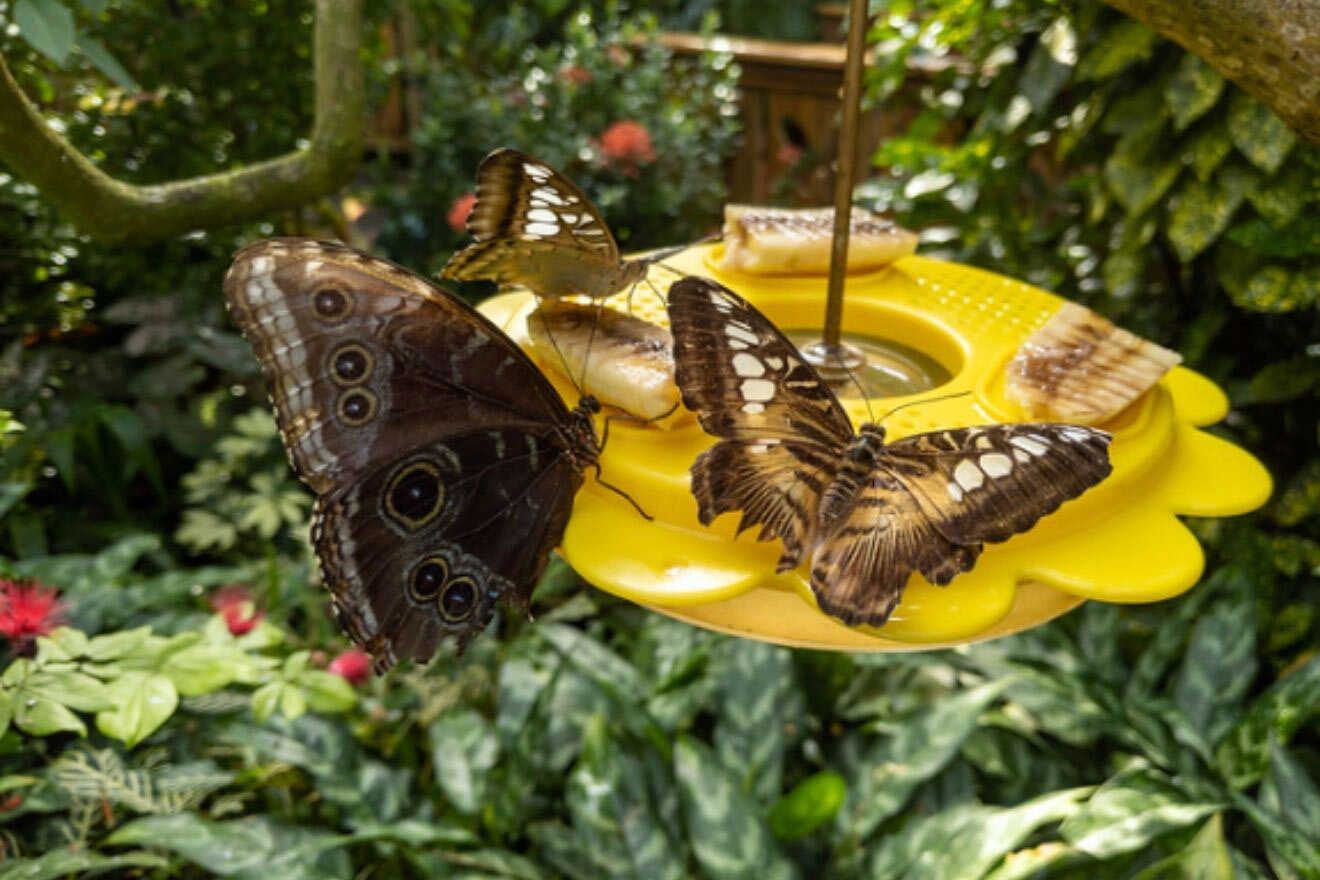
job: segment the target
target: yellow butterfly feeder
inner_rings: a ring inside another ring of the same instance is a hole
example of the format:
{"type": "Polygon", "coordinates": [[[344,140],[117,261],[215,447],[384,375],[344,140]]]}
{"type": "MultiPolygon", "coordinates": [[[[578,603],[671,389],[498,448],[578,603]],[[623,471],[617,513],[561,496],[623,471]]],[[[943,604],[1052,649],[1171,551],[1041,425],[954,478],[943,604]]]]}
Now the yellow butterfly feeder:
{"type": "MultiPolygon", "coordinates": [[[[922,650],[993,638],[1043,623],[1090,599],[1123,603],[1163,600],[1192,587],[1204,568],[1201,546],[1177,517],[1241,514],[1265,503],[1271,478],[1253,456],[1200,429],[1225,417],[1228,399],[1212,381],[1176,364],[1179,358],[1046,291],[981,270],[909,254],[876,267],[848,263],[849,237],[872,221],[851,209],[866,4],[853,0],[828,277],[817,267],[769,274],[737,252],[727,213],[725,242],[692,247],[665,261],[622,261],[602,243],[599,296],[613,292],[644,268],[670,285],[668,318],[676,338],[678,385],[688,409],[656,425],[615,421],[600,461],[605,478],[654,515],[645,521],[611,490],[590,479],[578,495],[559,552],[589,583],[673,617],[722,632],[794,646],[855,651],[922,650]],[[817,328],[822,300],[826,302],[823,339],[797,349],[774,327],[817,328]],[[844,381],[830,391],[817,374],[844,381]]],[[[491,298],[479,309],[526,349],[533,296],[518,292],[491,298]]],[[[578,394],[551,361],[540,364],[567,401],[578,394]]],[[[581,194],[569,189],[541,192],[541,201],[581,194]]],[[[760,223],[786,222],[764,211],[760,223]]]]}

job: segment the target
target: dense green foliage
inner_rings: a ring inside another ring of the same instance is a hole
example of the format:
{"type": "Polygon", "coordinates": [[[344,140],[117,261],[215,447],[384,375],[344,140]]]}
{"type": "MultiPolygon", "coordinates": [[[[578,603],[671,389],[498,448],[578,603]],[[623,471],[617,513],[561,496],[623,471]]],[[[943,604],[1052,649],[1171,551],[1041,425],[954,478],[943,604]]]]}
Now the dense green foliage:
{"type": "MultiPolygon", "coordinates": [[[[1210,556],[1206,580],[1183,598],[1143,608],[1092,604],[1054,624],[967,650],[857,657],[783,649],[701,632],[598,593],[555,562],[532,602],[536,623],[506,615],[466,653],[353,686],[306,548],[307,493],[290,475],[246,346],[224,318],[218,281],[238,244],[270,233],[329,234],[347,224],[330,202],[244,229],[212,230],[132,252],[99,246],[62,223],[29,186],[0,173],[0,593],[13,597],[17,577],[60,588],[64,629],[10,643],[0,680],[0,877],[52,878],[93,871],[145,877],[612,877],[1197,878],[1320,877],[1320,620],[1320,460],[1318,456],[1320,155],[1197,60],[1098,5],[931,0],[888,4],[870,98],[916,95],[925,103],[910,129],[875,156],[887,170],[858,193],[923,231],[923,250],[1019,276],[1095,306],[1131,328],[1172,346],[1231,391],[1235,410],[1220,430],[1265,458],[1281,487],[1267,511],[1249,518],[1193,523],[1210,556]],[[923,54],[951,61],[942,73],[909,74],[908,58],[923,54]]],[[[406,5],[426,52],[395,62],[372,47],[368,62],[377,98],[399,71],[423,86],[424,114],[406,158],[378,156],[354,188],[379,251],[420,269],[436,268],[463,239],[446,218],[488,147],[513,142],[562,167],[586,187],[631,248],[703,233],[717,219],[722,161],[734,146],[733,65],[715,54],[679,74],[646,39],[656,24],[606,3],[473,4],[464,0],[416,0],[406,5]],[[606,152],[601,135],[620,120],[645,128],[656,158],[606,152]]],[[[162,180],[239,165],[285,151],[309,126],[306,2],[71,3],[78,42],[116,52],[141,90],[124,91],[84,49],[59,67],[11,29],[0,28],[0,50],[25,87],[91,157],[126,180],[162,180]]],[[[650,3],[660,21],[696,20],[715,3],[650,3]]],[[[404,5],[368,3],[374,22],[404,5]]]]}

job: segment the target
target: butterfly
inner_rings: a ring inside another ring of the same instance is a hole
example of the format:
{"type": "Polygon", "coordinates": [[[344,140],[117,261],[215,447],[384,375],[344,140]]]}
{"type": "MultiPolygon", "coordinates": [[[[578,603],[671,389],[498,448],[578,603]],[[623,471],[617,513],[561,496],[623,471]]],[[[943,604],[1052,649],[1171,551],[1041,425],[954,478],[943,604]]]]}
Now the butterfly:
{"type": "Polygon", "coordinates": [[[544,163],[512,148],[500,148],[486,155],[477,171],[477,200],[467,221],[467,229],[476,241],[449,259],[440,277],[458,280],[489,279],[504,284],[522,284],[546,299],[580,294],[595,298],[604,298],[642,281],[650,265],[673,251],[643,259],[623,260],[611,232],[593,204],[571,181],[544,163]]]}
{"type": "Polygon", "coordinates": [[[686,407],[696,412],[703,430],[721,439],[693,462],[690,481],[703,525],[726,511],[742,511],[738,531],[760,524],[759,540],[780,539],[784,549],[776,571],[793,570],[806,555],[810,561],[810,586],[822,611],[850,625],[881,625],[891,616],[912,571],[941,586],[972,568],[984,544],[1004,541],[1104,479],[1112,471],[1107,452],[1112,435],[1092,428],[1057,424],[995,424],[922,433],[886,444],[884,427],[867,422],[855,433],[835,394],[770,320],[736,294],[711,280],[689,276],[670,287],[668,307],[674,339],[677,383],[686,407]]]}
{"type": "Polygon", "coordinates": [[[297,239],[270,239],[253,244],[238,253],[223,282],[227,306],[261,362],[282,439],[295,472],[317,494],[311,533],[337,621],[350,637],[373,654],[379,672],[401,659],[428,660],[443,636],[455,635],[459,650],[486,626],[500,597],[523,607],[564,532],[576,492],[600,455],[592,420],[600,405],[587,396],[570,412],[546,378],[510,338],[459,298],[405,268],[334,243],[297,239]]]}

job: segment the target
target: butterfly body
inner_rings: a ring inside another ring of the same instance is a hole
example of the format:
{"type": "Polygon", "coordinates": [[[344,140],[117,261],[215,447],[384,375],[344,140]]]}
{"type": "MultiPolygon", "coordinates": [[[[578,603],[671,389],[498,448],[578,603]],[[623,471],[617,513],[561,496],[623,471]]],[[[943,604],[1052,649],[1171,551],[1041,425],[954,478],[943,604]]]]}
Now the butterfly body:
{"type": "Polygon", "coordinates": [[[1089,428],[1052,424],[1000,424],[941,430],[887,441],[883,426],[866,423],[856,432],[832,391],[773,324],[735,293],[708,279],[686,278],[670,288],[669,308],[675,340],[676,377],[685,405],[696,412],[703,429],[720,439],[691,466],[691,486],[704,525],[726,511],[741,511],[738,531],[760,524],[760,540],[780,539],[785,547],[777,567],[783,573],[809,560],[811,588],[822,611],[849,624],[881,625],[888,619],[913,571],[942,586],[972,567],[985,544],[1007,540],[1107,476],[1109,434],[1089,428]]]}
{"type": "Polygon", "coordinates": [[[576,295],[604,298],[635,284],[646,275],[648,260],[623,260],[610,230],[591,201],[567,178],[535,158],[507,147],[490,152],[479,166],[477,177],[477,199],[466,225],[476,241],[452,257],[442,271],[442,276],[458,280],[487,279],[503,284],[521,284],[546,299],[576,295]]]}
{"type": "Polygon", "coordinates": [[[574,495],[600,454],[591,418],[600,405],[586,397],[571,412],[542,374],[506,335],[461,300],[404,268],[333,243],[294,239],[258,241],[238,254],[224,282],[227,306],[261,361],[280,432],[295,471],[317,495],[313,521],[313,541],[340,626],[385,668],[400,658],[428,659],[442,636],[453,635],[461,646],[488,623],[498,598],[523,606],[566,526],[574,495]]]}

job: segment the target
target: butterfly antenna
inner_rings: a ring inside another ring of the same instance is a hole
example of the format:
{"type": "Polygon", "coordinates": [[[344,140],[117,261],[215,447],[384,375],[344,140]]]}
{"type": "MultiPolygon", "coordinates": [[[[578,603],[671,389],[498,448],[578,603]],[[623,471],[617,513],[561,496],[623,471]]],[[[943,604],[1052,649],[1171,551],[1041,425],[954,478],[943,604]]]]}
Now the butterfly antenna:
{"type": "MultiPolygon", "coordinates": [[[[562,364],[564,376],[568,377],[580,398],[584,394],[582,386],[574,379],[572,370],[565,356],[556,339],[546,314],[542,310],[541,319],[545,327],[546,333],[562,364]]],[[[542,300],[537,297],[537,311],[541,311],[542,300]]]]}
{"type": "Polygon", "coordinates": [[[951,399],[972,395],[972,390],[964,391],[911,401],[895,407],[883,414],[879,420],[874,420],[877,424],[899,410],[909,407],[937,402],[943,400],[951,399]]]}
{"type": "Polygon", "coordinates": [[[626,491],[603,480],[599,463],[597,462],[595,465],[597,483],[602,486],[614,492],[627,500],[642,517],[648,522],[654,521],[654,517],[646,512],[626,491]]]}

